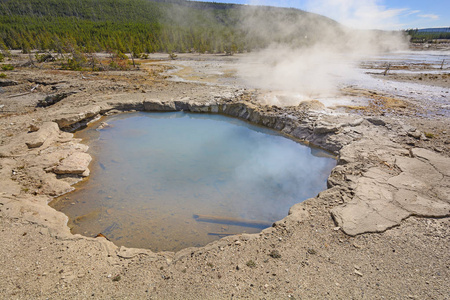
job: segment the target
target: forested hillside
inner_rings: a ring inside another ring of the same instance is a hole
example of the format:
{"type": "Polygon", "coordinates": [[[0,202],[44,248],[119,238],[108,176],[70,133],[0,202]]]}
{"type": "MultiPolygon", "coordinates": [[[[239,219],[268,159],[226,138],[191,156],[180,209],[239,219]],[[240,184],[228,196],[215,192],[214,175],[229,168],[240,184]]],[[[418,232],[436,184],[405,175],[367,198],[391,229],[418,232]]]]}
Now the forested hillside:
{"type": "MultiPolygon", "coordinates": [[[[316,37],[325,26],[339,30],[337,23],[324,17],[293,9],[262,7],[254,7],[226,4],[181,1],[119,0],[0,0],[0,49],[22,49],[25,53],[32,49],[62,51],[76,47],[85,52],[91,52],[107,50],[138,53],[165,52],[186,52],[190,51],[203,52],[243,51],[268,46],[275,38],[278,42],[305,43],[304,36],[316,37]],[[272,35],[273,30],[282,31],[285,27],[289,29],[283,34],[272,35]]],[[[308,42],[314,41],[310,38],[308,42]]]]}
{"type": "Polygon", "coordinates": [[[446,39],[450,39],[450,28],[428,28],[424,29],[410,29],[406,30],[406,32],[411,38],[411,42],[419,42],[417,43],[425,42],[429,42],[435,40],[446,39]]]}

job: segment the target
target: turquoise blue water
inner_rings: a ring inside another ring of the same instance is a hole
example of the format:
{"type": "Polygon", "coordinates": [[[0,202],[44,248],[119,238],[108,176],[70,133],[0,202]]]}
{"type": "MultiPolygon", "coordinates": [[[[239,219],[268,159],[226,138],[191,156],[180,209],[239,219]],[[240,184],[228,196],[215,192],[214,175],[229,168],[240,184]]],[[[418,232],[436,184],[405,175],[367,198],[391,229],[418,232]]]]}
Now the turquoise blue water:
{"type": "Polygon", "coordinates": [[[102,130],[96,130],[97,124],[78,134],[89,146],[94,159],[90,166],[91,172],[89,179],[77,186],[77,190],[54,201],[51,205],[69,215],[72,232],[90,236],[101,233],[118,245],[130,247],[148,248],[155,251],[169,250],[173,251],[192,246],[202,246],[227,234],[259,232],[261,228],[238,226],[229,223],[221,224],[198,221],[192,217],[196,214],[272,222],[283,219],[292,205],[314,196],[326,188],[326,180],[335,164],[335,160],[314,149],[287,138],[272,130],[251,125],[243,121],[221,115],[176,113],[137,113],[117,115],[103,120],[112,126],[102,130]]]}

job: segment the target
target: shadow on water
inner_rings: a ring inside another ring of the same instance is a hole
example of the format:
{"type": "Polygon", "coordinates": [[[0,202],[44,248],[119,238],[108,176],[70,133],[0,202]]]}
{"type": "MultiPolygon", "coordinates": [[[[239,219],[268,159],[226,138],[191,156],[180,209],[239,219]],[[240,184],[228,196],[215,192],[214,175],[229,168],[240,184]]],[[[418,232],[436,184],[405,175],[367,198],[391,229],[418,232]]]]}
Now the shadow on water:
{"type": "Polygon", "coordinates": [[[245,232],[254,233],[285,217],[292,205],[314,196],[326,188],[326,180],[336,163],[326,152],[306,146],[285,137],[273,130],[252,125],[237,119],[219,115],[176,113],[134,113],[114,116],[104,120],[112,126],[98,132],[93,126],[78,133],[90,146],[90,153],[94,156],[89,180],[80,183],[75,191],[53,201],[50,205],[70,216],[69,225],[73,233],[94,236],[101,233],[118,245],[151,249],[155,251],[169,250],[174,251],[193,246],[202,246],[223,236],[245,232]]]}

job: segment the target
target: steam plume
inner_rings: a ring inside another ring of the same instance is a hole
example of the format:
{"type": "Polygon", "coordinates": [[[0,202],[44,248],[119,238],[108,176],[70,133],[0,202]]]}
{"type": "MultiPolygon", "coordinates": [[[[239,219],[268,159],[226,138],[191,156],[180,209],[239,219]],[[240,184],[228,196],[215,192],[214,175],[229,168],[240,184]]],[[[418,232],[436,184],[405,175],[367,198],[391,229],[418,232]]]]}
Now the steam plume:
{"type": "MultiPolygon", "coordinates": [[[[244,30],[248,33],[250,38],[260,39],[262,44],[269,45],[245,58],[239,71],[239,75],[250,85],[254,87],[299,94],[296,98],[279,98],[268,104],[284,105],[296,105],[303,100],[330,96],[336,93],[341,85],[346,81],[358,75],[356,67],[361,57],[382,52],[402,49],[406,47],[406,40],[400,32],[352,29],[336,22],[313,14],[303,14],[291,9],[276,9],[264,7],[255,7],[242,9],[242,22],[244,30]]],[[[324,7],[328,7],[337,11],[359,28],[372,28],[375,24],[373,18],[367,18],[368,24],[361,23],[366,15],[371,14],[384,16],[380,20],[386,22],[390,15],[396,16],[395,11],[386,11],[373,0],[362,1],[350,0],[322,0],[310,2],[309,8],[315,6],[317,11],[324,7]]]]}

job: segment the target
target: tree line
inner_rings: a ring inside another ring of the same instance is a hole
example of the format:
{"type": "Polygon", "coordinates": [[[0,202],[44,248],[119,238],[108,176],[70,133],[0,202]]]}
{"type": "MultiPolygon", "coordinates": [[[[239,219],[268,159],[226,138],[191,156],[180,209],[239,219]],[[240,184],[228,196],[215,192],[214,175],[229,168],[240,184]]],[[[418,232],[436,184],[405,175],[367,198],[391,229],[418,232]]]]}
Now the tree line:
{"type": "Polygon", "coordinates": [[[0,48],[9,49],[21,49],[25,54],[32,49],[45,50],[64,51],[69,47],[77,47],[86,52],[106,51],[111,49],[122,52],[148,53],[155,52],[187,52],[191,51],[202,52],[222,52],[231,47],[236,51],[244,51],[256,46],[256,43],[249,45],[245,37],[245,33],[236,26],[238,11],[219,9],[209,9],[207,13],[202,9],[194,8],[173,3],[155,2],[143,0],[0,0],[0,48]]]}
{"type": "MultiPolygon", "coordinates": [[[[197,2],[181,0],[10,0],[0,0],[0,49],[21,49],[25,54],[32,49],[62,52],[75,48],[82,52],[114,51],[124,53],[133,53],[138,57],[141,53],[164,52],[193,52],[226,53],[249,51],[267,46],[273,41],[271,36],[255,32],[265,27],[261,32],[269,32],[274,25],[279,26],[280,21],[287,22],[286,27],[292,27],[292,23],[307,18],[314,21],[314,25],[334,26],[338,24],[326,18],[295,9],[261,7],[257,8],[241,5],[197,2]],[[259,18],[257,29],[242,25],[248,18],[259,18]]],[[[308,34],[312,26],[300,26],[280,40],[296,44],[304,42],[304,35],[312,37],[318,34],[308,34]]]]}
{"type": "Polygon", "coordinates": [[[443,32],[435,31],[437,32],[429,31],[422,31],[418,29],[408,29],[404,31],[410,36],[410,41],[414,43],[419,43],[430,42],[434,40],[449,39],[450,39],[450,32],[441,31],[443,32]]]}

